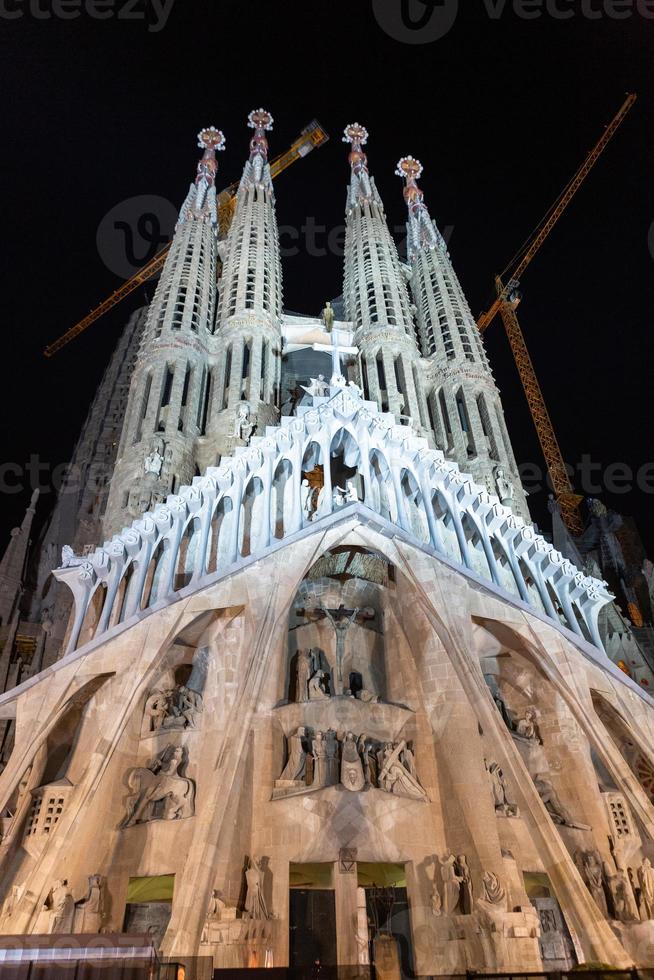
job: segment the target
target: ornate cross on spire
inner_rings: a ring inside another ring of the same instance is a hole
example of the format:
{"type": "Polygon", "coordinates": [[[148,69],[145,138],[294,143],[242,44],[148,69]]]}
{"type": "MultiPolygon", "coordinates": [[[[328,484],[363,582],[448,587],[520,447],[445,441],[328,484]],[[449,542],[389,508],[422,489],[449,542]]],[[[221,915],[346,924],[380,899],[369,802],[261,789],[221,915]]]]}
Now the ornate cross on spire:
{"type": "Polygon", "coordinates": [[[264,132],[272,130],[274,121],[272,116],[266,109],[260,108],[250,112],[248,116],[248,126],[255,131],[250,143],[250,161],[252,165],[256,182],[260,184],[264,168],[267,162],[268,142],[264,132]]]}
{"type": "Polygon", "coordinates": [[[356,122],[346,126],[344,131],[343,142],[349,143],[352,148],[348,157],[352,173],[352,180],[357,190],[357,196],[363,200],[371,200],[372,194],[367,161],[367,157],[362,148],[366,144],[369,134],[365,127],[356,122]]]}
{"type": "Polygon", "coordinates": [[[427,208],[424,202],[424,194],[416,182],[424,172],[421,162],[411,156],[405,156],[398,161],[395,173],[406,181],[403,194],[409,213],[408,229],[409,233],[409,252],[410,256],[422,247],[432,248],[438,246],[444,247],[444,241],[431,219],[427,208]]]}
{"type": "Polygon", "coordinates": [[[197,134],[198,146],[205,151],[197,166],[197,173],[195,181],[181,209],[178,227],[191,218],[195,217],[200,219],[209,218],[213,225],[217,225],[217,217],[215,207],[215,181],[217,170],[216,152],[225,149],[225,138],[222,132],[212,126],[204,129],[197,134]]]}

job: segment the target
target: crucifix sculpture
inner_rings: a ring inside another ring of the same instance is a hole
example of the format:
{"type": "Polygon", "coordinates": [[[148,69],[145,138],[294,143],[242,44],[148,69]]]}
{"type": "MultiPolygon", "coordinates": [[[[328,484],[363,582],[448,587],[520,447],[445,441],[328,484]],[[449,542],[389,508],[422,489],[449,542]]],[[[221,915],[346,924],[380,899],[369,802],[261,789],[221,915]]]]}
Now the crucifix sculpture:
{"type": "MultiPolygon", "coordinates": [[[[340,695],[344,694],[343,673],[343,662],[345,657],[346,641],[348,630],[357,619],[369,620],[374,618],[375,612],[371,607],[346,609],[342,603],[337,610],[318,606],[312,611],[328,619],[335,631],[336,642],[334,678],[334,695],[340,695]]],[[[304,614],[308,614],[309,610],[303,610],[304,614]]]]}

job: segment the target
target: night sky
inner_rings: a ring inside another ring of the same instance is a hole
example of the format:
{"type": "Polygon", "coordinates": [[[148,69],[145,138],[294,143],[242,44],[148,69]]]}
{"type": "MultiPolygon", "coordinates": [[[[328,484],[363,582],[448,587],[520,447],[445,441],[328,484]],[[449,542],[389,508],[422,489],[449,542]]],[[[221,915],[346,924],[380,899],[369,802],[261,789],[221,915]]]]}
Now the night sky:
{"type": "MultiPolygon", "coordinates": [[[[43,0],[5,0],[0,17],[3,38],[0,81],[3,105],[3,262],[2,457],[2,479],[0,531],[3,543],[29,499],[29,475],[17,476],[34,453],[43,465],[40,483],[47,488],[53,467],[68,460],[105,365],[131,310],[144,302],[139,291],[50,361],[41,350],[122,282],[115,267],[130,261],[121,245],[130,233],[113,229],[115,220],[135,223],[139,195],[155,195],[171,204],[154,206],[164,225],[183,200],[198,157],[195,135],[203,125],[219,126],[228,137],[219,172],[225,183],[237,178],[247,153],[246,113],[262,104],[276,117],[270,156],[283,151],[306,123],[316,116],[331,135],[330,143],[282,174],[276,184],[278,224],[298,231],[299,251],[283,259],[285,307],[313,315],[342,290],[342,261],[338,254],[315,255],[327,246],[327,231],[317,233],[313,244],[300,230],[308,221],[330,230],[342,224],[348,168],[342,128],[356,119],[370,130],[367,154],[392,227],[405,220],[400,180],[393,173],[399,156],[412,153],[424,163],[423,189],[432,215],[449,237],[453,261],[475,314],[492,299],[493,282],[583,159],[630,90],[640,95],[636,106],[524,278],[520,319],[566,460],[575,465],[588,454],[600,472],[614,463],[653,467],[651,334],[654,299],[654,184],[652,176],[654,22],[623,0],[558,1],[558,9],[574,15],[562,20],[538,7],[465,0],[450,30],[429,43],[407,43],[387,34],[379,22],[396,21],[401,0],[249,2],[245,0],[176,0],[165,26],[158,17],[160,3],[102,0],[110,19],[93,19],[79,0],[76,20],[58,16],[76,12],[76,0],[52,8],[43,0]],[[6,492],[17,481],[24,490],[6,492]]],[[[541,454],[499,317],[485,336],[518,461],[542,465],[541,454]]],[[[654,552],[653,478],[651,488],[601,496],[608,505],[635,517],[649,551],[654,552]]],[[[531,494],[534,518],[544,523],[546,494],[531,494]]],[[[443,18],[456,9],[456,0],[439,0],[431,16],[443,18]]],[[[420,0],[412,0],[414,17],[431,18],[420,0]]],[[[52,491],[42,495],[41,515],[54,503],[52,491]]]]}

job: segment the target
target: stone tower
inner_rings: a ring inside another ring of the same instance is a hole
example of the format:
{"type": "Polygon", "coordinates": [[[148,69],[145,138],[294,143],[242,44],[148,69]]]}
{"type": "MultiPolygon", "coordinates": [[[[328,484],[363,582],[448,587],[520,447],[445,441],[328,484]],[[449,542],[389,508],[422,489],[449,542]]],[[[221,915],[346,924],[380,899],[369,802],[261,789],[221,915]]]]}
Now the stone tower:
{"type": "Polygon", "coordinates": [[[273,116],[263,108],[249,113],[248,122],[254,133],[238,190],[234,216],[225,242],[220,244],[223,261],[220,279],[212,378],[213,394],[206,443],[205,460],[210,463],[232,450],[255,426],[259,432],[279,417],[281,357],[282,278],[273,186],[267,157],[268,145],[265,133],[273,128],[273,116]]]}
{"type": "Polygon", "coordinates": [[[136,368],[133,374],[128,403],[104,523],[105,534],[109,536],[122,528],[126,521],[139,515],[192,479],[197,470],[196,455],[204,408],[210,340],[215,318],[217,239],[218,228],[215,181],[217,168],[216,151],[224,149],[224,137],[214,126],[199,133],[198,144],[205,152],[198,165],[196,178],[183,204],[170,250],[148,314],[136,368]]]}
{"type": "Polygon", "coordinates": [[[423,170],[419,161],[407,155],[399,161],[396,173],[405,180],[404,195],[408,210],[407,231],[407,250],[411,271],[410,284],[415,306],[419,341],[425,361],[423,371],[430,428],[434,433],[436,445],[483,484],[528,520],[529,514],[507,430],[499,393],[494,381],[481,336],[451,262],[445,241],[428,212],[423,193],[417,182],[423,170]]]}
{"type": "Polygon", "coordinates": [[[353,322],[356,343],[359,349],[363,387],[367,397],[376,402],[383,411],[390,411],[402,419],[411,419],[421,432],[426,431],[425,404],[419,367],[420,355],[417,345],[405,270],[400,262],[395,244],[388,228],[382,201],[368,169],[367,157],[362,148],[368,140],[367,130],[357,123],[346,126],[343,140],[351,145],[349,159],[351,174],[346,207],[344,298],[347,319],[353,322]]]}

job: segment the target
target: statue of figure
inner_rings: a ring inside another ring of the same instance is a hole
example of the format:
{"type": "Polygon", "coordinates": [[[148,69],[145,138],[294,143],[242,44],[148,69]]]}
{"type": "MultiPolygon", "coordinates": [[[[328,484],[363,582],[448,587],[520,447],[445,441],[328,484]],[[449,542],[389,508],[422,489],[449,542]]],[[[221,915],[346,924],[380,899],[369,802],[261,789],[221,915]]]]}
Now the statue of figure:
{"type": "Polygon", "coordinates": [[[346,481],[345,503],[355,502],[359,502],[359,496],[356,484],[351,478],[346,481]]]}
{"type": "Polygon", "coordinates": [[[345,490],[339,486],[334,486],[332,490],[332,499],[334,508],[338,508],[343,507],[345,503],[347,498],[345,490]]]}
{"type": "Polygon", "coordinates": [[[473,886],[471,874],[465,855],[461,854],[456,857],[455,871],[460,882],[461,908],[462,914],[471,914],[474,908],[473,893],[473,886]]]}
{"type": "Polygon", "coordinates": [[[506,893],[499,880],[498,876],[493,872],[485,871],[482,876],[483,892],[484,900],[493,905],[504,906],[506,899],[506,893]]]}
{"type": "Polygon", "coordinates": [[[255,426],[250,417],[250,406],[248,402],[241,402],[237,407],[237,412],[235,421],[234,436],[248,445],[255,426]]]}
{"type": "Polygon", "coordinates": [[[608,918],[608,911],[604,886],[604,876],[601,858],[597,850],[577,851],[574,856],[575,862],[592,897],[599,910],[608,918]]]}
{"type": "Polygon", "coordinates": [[[148,731],[152,732],[157,731],[162,727],[164,719],[168,716],[169,696],[169,692],[159,691],[154,691],[147,697],[144,713],[147,720],[148,731]]]}
{"type": "Polygon", "coordinates": [[[129,775],[128,784],[135,793],[128,801],[127,815],[121,827],[126,828],[138,823],[156,819],[168,820],[185,818],[194,815],[195,785],[193,781],[179,774],[179,770],[184,762],[184,750],[180,747],[168,746],[148,768],[135,768],[129,775]]]}
{"type": "Polygon", "coordinates": [[[643,921],[654,919],[654,869],[649,858],[645,858],[637,873],[638,882],[640,887],[640,916],[643,921]]]}
{"type": "Polygon", "coordinates": [[[202,710],[202,696],[196,692],[189,689],[186,685],[181,684],[170,692],[170,697],[167,709],[167,716],[163,719],[162,727],[168,729],[179,728],[183,729],[195,727],[196,715],[202,710]]]}
{"type": "Polygon", "coordinates": [[[339,747],[335,731],[331,728],[325,733],[327,785],[336,785],[339,781],[338,753],[339,747]]]}
{"type": "Polygon", "coordinates": [[[374,786],[376,783],[376,769],[372,743],[366,739],[365,735],[361,734],[357,742],[358,750],[361,756],[364,775],[365,780],[367,785],[374,786]]]}
{"type": "Polygon", "coordinates": [[[305,702],[310,700],[309,686],[309,682],[312,676],[314,668],[313,658],[310,651],[304,650],[299,650],[297,655],[296,670],[296,702],[305,702]]]}
{"type": "Polygon", "coordinates": [[[378,782],[379,788],[387,792],[414,799],[426,800],[426,794],[416,777],[409,772],[401,760],[402,755],[407,746],[404,740],[395,745],[387,743],[382,751],[379,765],[378,782]]]}
{"type": "Polygon", "coordinates": [[[86,896],[75,904],[75,931],[81,933],[97,933],[101,931],[106,912],[105,889],[106,885],[105,880],[99,873],[88,876],[88,888],[86,896]]]}
{"type": "Polygon", "coordinates": [[[75,906],[73,896],[69,888],[67,879],[59,879],[53,887],[46,901],[46,905],[50,913],[49,934],[71,934],[73,930],[73,922],[75,906]]]}
{"type": "Polygon", "coordinates": [[[576,829],[588,830],[592,829],[590,826],[576,822],[572,818],[570,814],[560,800],[555,790],[551,781],[545,774],[536,774],[533,778],[534,784],[540,796],[554,823],[570,827],[576,829]]]}
{"type": "Polygon", "coordinates": [[[221,921],[222,913],[225,907],[225,903],[220,897],[220,893],[214,889],[211,896],[205,918],[200,942],[203,944],[210,942],[210,928],[211,924],[221,921]]]}
{"type": "Polygon", "coordinates": [[[301,485],[301,500],[302,510],[304,517],[307,522],[311,522],[316,514],[318,504],[319,488],[311,486],[307,478],[303,478],[301,485]]]}
{"type": "Polygon", "coordinates": [[[309,700],[325,700],[330,698],[330,694],[326,690],[326,682],[327,676],[326,672],[322,670],[318,670],[311,678],[309,682],[309,700]]]}
{"type": "Polygon", "coordinates": [[[309,386],[300,386],[304,391],[312,397],[326,397],[329,392],[329,386],[323,374],[319,374],[317,379],[312,378],[310,379],[311,383],[309,386]]]}
{"type": "Polygon", "coordinates": [[[357,691],[356,690],[355,698],[365,703],[380,703],[380,696],[371,691],[363,688],[357,691]]]}
{"type": "Polygon", "coordinates": [[[345,655],[346,637],[348,631],[359,615],[367,619],[374,619],[374,610],[370,608],[348,610],[342,605],[336,610],[330,610],[322,607],[321,610],[334,628],[336,639],[335,670],[334,674],[336,683],[334,693],[338,695],[343,693],[343,663],[345,655]]]}
{"type": "Polygon", "coordinates": [[[245,873],[247,890],[246,894],[243,918],[255,920],[266,920],[270,918],[263,894],[263,881],[264,873],[257,858],[252,858],[245,873]]]}
{"type": "Polygon", "coordinates": [[[455,914],[459,908],[461,896],[461,880],[456,871],[456,860],[455,855],[451,854],[444,859],[439,859],[441,870],[441,877],[443,885],[442,906],[444,914],[448,915],[455,914]]]}
{"type": "Polygon", "coordinates": [[[496,812],[504,815],[513,817],[518,815],[518,809],[516,804],[509,803],[507,796],[507,791],[503,771],[497,762],[491,762],[487,769],[489,775],[494,804],[496,812]]]}
{"type": "Polygon", "coordinates": [[[164,460],[164,444],[162,439],[156,439],[153,445],[151,453],[146,456],[144,462],[145,475],[151,474],[157,477],[161,475],[162,468],[164,460]]]}
{"type": "Polygon", "coordinates": [[[511,506],[515,495],[515,488],[506,478],[502,467],[498,466],[495,470],[495,481],[497,488],[497,494],[501,503],[505,506],[511,506]]]}
{"type": "Polygon", "coordinates": [[[321,788],[327,785],[327,749],[323,731],[317,731],[312,742],[312,751],[314,762],[314,770],[312,787],[316,788],[321,788]]]}
{"type": "Polygon", "coordinates": [[[26,889],[26,885],[24,883],[19,885],[12,885],[10,891],[4,901],[2,906],[1,915],[3,919],[10,918],[16,907],[26,889]]]}
{"type": "Polygon", "coordinates": [[[327,301],[321,315],[322,320],[325,326],[326,333],[331,333],[335,319],[335,314],[330,302],[327,301]]]}
{"type": "Polygon", "coordinates": [[[61,567],[63,568],[80,566],[88,564],[88,557],[79,557],[75,555],[72,547],[68,545],[63,545],[62,550],[61,567]]]}
{"type": "Polygon", "coordinates": [[[626,872],[620,869],[613,870],[606,860],[603,865],[605,878],[610,892],[613,916],[616,920],[624,922],[641,921],[633,894],[626,872]]]}
{"type": "Polygon", "coordinates": [[[306,736],[306,728],[300,726],[295,733],[287,738],[288,748],[288,760],[279,780],[297,781],[305,779],[306,771],[306,761],[307,753],[304,746],[304,739],[306,736]]]}
{"type": "Polygon", "coordinates": [[[539,713],[535,707],[531,706],[525,709],[523,718],[515,720],[514,732],[523,738],[536,741],[542,745],[542,741],[538,727],[539,713]]]}
{"type": "Polygon", "coordinates": [[[341,782],[345,788],[351,791],[359,791],[365,788],[366,781],[362,761],[359,752],[355,735],[351,732],[347,732],[342,747],[341,776],[341,782]]]}
{"type": "Polygon", "coordinates": [[[431,896],[431,907],[433,915],[439,917],[442,912],[442,900],[436,881],[434,881],[431,896]]]}

